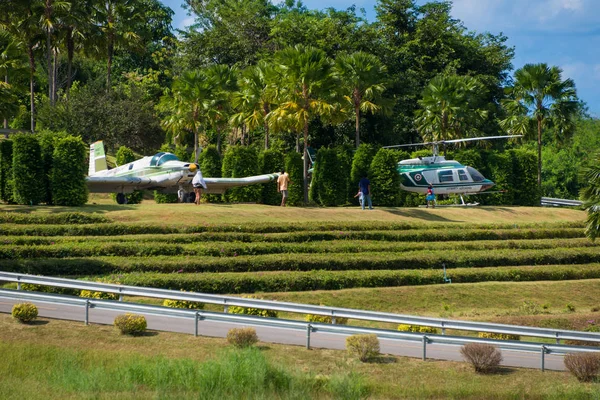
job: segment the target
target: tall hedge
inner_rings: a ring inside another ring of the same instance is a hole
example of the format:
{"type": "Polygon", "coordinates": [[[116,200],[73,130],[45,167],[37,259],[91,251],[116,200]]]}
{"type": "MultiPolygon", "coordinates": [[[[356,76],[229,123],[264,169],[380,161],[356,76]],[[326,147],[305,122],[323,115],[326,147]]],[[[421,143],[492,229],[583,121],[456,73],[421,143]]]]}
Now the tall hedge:
{"type": "MultiPolygon", "coordinates": [[[[125,146],[121,146],[117,151],[116,156],[116,162],[118,166],[127,164],[136,160],[136,157],[132,149],[125,146]]],[[[143,190],[136,190],[131,193],[126,194],[127,204],[138,204],[142,202],[143,196],[143,190]]],[[[116,194],[112,194],[113,199],[116,199],[116,194]]]]}
{"type": "Polygon", "coordinates": [[[311,182],[310,193],[310,200],[324,206],[335,206],[344,204],[347,196],[347,182],[342,177],[343,174],[337,149],[322,148],[318,150],[311,182]]]}
{"type": "Polygon", "coordinates": [[[300,205],[304,202],[303,181],[303,165],[302,154],[295,152],[290,152],[285,157],[285,170],[288,172],[291,182],[288,186],[288,194],[289,196],[286,204],[294,206],[300,205]]]}
{"type": "Polygon", "coordinates": [[[49,131],[39,133],[38,138],[40,145],[41,155],[43,170],[43,182],[40,186],[40,188],[43,192],[41,201],[49,205],[53,204],[52,195],[51,178],[52,174],[54,145],[55,141],[53,132],[49,131]]]}
{"type": "MultiPolygon", "coordinates": [[[[368,176],[371,163],[378,149],[374,145],[363,143],[361,143],[353,156],[350,177],[350,187],[349,189],[353,196],[356,194],[359,182],[362,177],[368,176]]],[[[358,204],[358,198],[352,198],[351,199],[354,204],[358,204]]]]}
{"type": "MultiPolygon", "coordinates": [[[[266,174],[275,172],[279,172],[284,169],[284,156],[282,151],[272,149],[263,151],[259,155],[259,160],[260,170],[262,174],[266,174]]],[[[262,185],[262,203],[270,205],[279,205],[281,202],[281,196],[278,192],[276,183],[270,182],[262,185]]]]}
{"type": "Polygon", "coordinates": [[[41,156],[41,148],[37,136],[30,134],[21,134],[15,136],[13,140],[13,155],[14,199],[17,204],[38,205],[44,198],[43,184],[44,182],[44,174],[41,156]]]}
{"type": "Polygon", "coordinates": [[[351,188],[351,171],[352,163],[354,152],[354,147],[350,145],[342,145],[335,148],[337,152],[340,166],[340,173],[341,171],[340,179],[344,179],[345,192],[344,199],[341,204],[345,204],[351,201],[353,197],[356,192],[352,186],[351,188]]]}
{"type": "MultiPolygon", "coordinates": [[[[204,177],[222,177],[222,158],[215,145],[208,145],[202,152],[199,157],[199,165],[204,177]]],[[[223,200],[221,195],[209,194],[202,197],[207,201],[213,203],[220,202],[223,200]]]]}
{"type": "Polygon", "coordinates": [[[535,152],[524,149],[514,149],[510,151],[512,162],[512,178],[513,204],[524,206],[536,206],[540,204],[541,196],[537,183],[537,156],[535,152]]]}
{"type": "Polygon", "coordinates": [[[371,164],[369,172],[369,177],[371,184],[371,192],[373,204],[385,206],[398,206],[400,199],[400,176],[397,170],[397,166],[399,154],[396,151],[382,148],[376,154],[371,164]]]}
{"type": "Polygon", "coordinates": [[[13,177],[12,170],[13,148],[13,141],[8,139],[0,140],[0,199],[7,203],[11,203],[14,201],[13,196],[13,177]]]}
{"type": "Polygon", "coordinates": [[[80,137],[69,136],[59,140],[55,145],[52,178],[53,198],[55,205],[72,206],[77,206],[84,205],[88,199],[88,191],[86,182],[87,166],[86,161],[87,151],[87,147],[80,137]]]}
{"type": "MultiPolygon", "coordinates": [[[[230,146],[225,153],[222,166],[222,177],[238,178],[250,176],[258,174],[258,157],[256,149],[252,147],[238,146],[230,146]]],[[[232,202],[258,202],[261,192],[261,187],[257,185],[248,185],[250,186],[235,187],[228,190],[225,195],[226,200],[232,202]]]]}

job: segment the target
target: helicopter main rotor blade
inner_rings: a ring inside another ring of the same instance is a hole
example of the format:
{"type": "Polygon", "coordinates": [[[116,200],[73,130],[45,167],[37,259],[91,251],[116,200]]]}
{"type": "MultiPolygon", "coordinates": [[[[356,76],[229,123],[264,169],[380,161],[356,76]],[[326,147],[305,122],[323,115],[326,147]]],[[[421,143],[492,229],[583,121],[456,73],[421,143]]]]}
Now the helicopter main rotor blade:
{"type": "Polygon", "coordinates": [[[430,144],[442,143],[440,142],[427,142],[423,143],[416,143],[397,145],[384,146],[381,148],[391,148],[402,147],[419,146],[432,145],[430,144]]]}
{"type": "Polygon", "coordinates": [[[383,146],[383,148],[391,148],[402,147],[419,146],[434,145],[443,144],[465,142],[469,141],[484,140],[496,139],[509,138],[515,138],[524,136],[522,135],[504,135],[502,136],[492,136],[480,137],[457,139],[447,140],[418,143],[405,144],[399,145],[383,146]]]}

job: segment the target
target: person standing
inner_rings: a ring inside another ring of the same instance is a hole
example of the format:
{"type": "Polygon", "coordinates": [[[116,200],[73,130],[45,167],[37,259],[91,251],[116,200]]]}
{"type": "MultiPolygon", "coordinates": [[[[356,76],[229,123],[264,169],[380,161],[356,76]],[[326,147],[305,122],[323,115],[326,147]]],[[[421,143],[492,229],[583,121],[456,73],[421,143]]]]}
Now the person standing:
{"type": "Polygon", "coordinates": [[[362,194],[363,198],[362,204],[361,205],[363,210],[365,209],[365,205],[368,204],[369,210],[373,210],[372,203],[371,194],[370,183],[369,179],[367,177],[363,177],[359,182],[359,190],[362,194]]]}
{"type": "Polygon", "coordinates": [[[278,192],[280,192],[282,196],[282,201],[280,206],[285,207],[287,198],[288,196],[288,187],[289,183],[291,183],[289,176],[289,174],[283,170],[282,169],[281,173],[278,178],[277,182],[278,188],[278,192]]]}
{"type": "Polygon", "coordinates": [[[202,188],[206,189],[207,188],[201,172],[199,168],[198,170],[192,181],[192,185],[194,190],[195,196],[195,204],[199,206],[200,202],[202,192],[202,188]]]}
{"type": "Polygon", "coordinates": [[[427,191],[426,200],[427,203],[426,208],[428,208],[431,203],[433,209],[434,207],[435,209],[435,196],[432,185],[430,184],[429,183],[427,191]]]}

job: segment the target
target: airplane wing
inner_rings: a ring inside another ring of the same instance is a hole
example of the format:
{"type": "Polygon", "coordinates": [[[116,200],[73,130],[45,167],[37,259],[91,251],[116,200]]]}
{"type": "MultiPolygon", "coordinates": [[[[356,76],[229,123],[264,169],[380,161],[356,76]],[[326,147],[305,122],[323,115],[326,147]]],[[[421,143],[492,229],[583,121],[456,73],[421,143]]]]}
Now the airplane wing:
{"type": "Polygon", "coordinates": [[[93,193],[130,193],[136,190],[150,189],[156,182],[149,178],[133,177],[87,177],[86,180],[89,191],[93,193]]]}
{"type": "Polygon", "coordinates": [[[207,189],[203,190],[203,193],[214,194],[223,194],[227,189],[240,186],[245,186],[255,184],[272,182],[276,181],[279,176],[279,173],[273,173],[271,174],[267,174],[247,177],[239,178],[203,178],[207,186],[207,189]]]}

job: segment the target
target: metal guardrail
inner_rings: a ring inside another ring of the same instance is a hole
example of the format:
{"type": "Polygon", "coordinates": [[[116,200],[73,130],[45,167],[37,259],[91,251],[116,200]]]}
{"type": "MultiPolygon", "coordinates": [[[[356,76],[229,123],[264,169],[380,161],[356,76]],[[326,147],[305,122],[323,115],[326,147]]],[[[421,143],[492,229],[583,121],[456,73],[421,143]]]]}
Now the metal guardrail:
{"type": "Polygon", "coordinates": [[[578,207],[583,205],[583,202],[578,200],[562,199],[545,197],[541,197],[541,205],[544,206],[563,206],[578,207]]]}
{"type": "Polygon", "coordinates": [[[600,333],[553,329],[501,324],[423,317],[389,313],[284,302],[208,294],[102,283],[70,279],[38,276],[5,272],[0,272],[0,281],[16,282],[19,290],[24,283],[102,292],[118,294],[121,301],[124,295],[189,301],[221,305],[226,313],[229,306],[236,306],[266,309],[284,312],[330,316],[334,325],[336,318],[345,318],[370,321],[425,326],[439,328],[444,336],[446,329],[460,330],[478,332],[486,332],[543,338],[555,339],[557,344],[562,340],[580,340],[600,343],[600,333]]]}
{"type": "Polygon", "coordinates": [[[115,311],[142,313],[146,315],[161,316],[190,319],[194,321],[194,335],[198,337],[199,321],[212,321],[234,323],[240,323],[253,326],[285,328],[306,332],[306,349],[310,348],[311,333],[329,333],[345,335],[368,334],[375,334],[379,338],[418,342],[422,343],[422,359],[427,360],[427,345],[434,344],[461,346],[468,343],[482,343],[494,345],[502,349],[527,352],[535,352],[540,354],[540,369],[545,370],[545,354],[563,355],[576,352],[600,352],[600,349],[580,346],[570,346],[505,340],[485,339],[473,337],[455,336],[402,332],[389,330],[349,326],[344,326],[253,316],[238,315],[197,310],[177,309],[159,306],[106,300],[87,299],[71,296],[29,292],[7,289],[0,289],[0,298],[33,301],[58,304],[65,304],[84,308],[84,315],[83,320],[87,326],[89,322],[89,310],[94,308],[115,311]]]}

